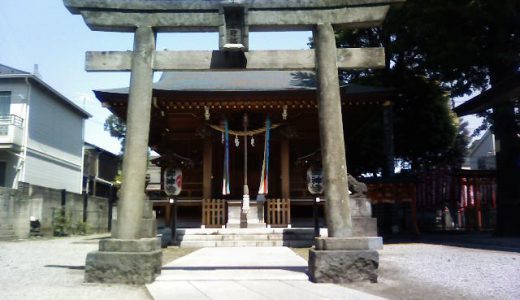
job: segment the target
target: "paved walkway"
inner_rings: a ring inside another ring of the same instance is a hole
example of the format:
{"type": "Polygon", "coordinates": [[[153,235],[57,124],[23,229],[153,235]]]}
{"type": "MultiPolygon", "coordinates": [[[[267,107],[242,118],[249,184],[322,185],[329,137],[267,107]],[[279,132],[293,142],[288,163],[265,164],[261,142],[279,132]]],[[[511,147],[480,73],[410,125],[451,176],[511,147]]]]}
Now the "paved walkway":
{"type": "Polygon", "coordinates": [[[178,259],[163,267],[162,273],[154,283],[147,285],[149,292],[157,300],[168,299],[188,299],[192,300],[203,299],[281,299],[288,300],[295,299],[299,300],[314,299],[383,299],[362,292],[331,284],[315,284],[309,281],[306,274],[307,262],[287,247],[236,247],[232,248],[222,247],[220,248],[204,248],[178,259]]]}

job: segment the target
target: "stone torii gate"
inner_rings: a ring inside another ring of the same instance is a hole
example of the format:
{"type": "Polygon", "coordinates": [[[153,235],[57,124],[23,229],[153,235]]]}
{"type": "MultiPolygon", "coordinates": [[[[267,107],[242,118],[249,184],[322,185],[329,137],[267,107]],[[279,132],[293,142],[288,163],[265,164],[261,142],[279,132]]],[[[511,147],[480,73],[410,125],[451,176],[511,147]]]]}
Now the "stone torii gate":
{"type": "Polygon", "coordinates": [[[318,82],[318,110],[326,202],[326,215],[329,238],[317,238],[315,249],[310,250],[309,267],[311,280],[318,282],[341,282],[357,280],[377,280],[378,253],[371,246],[371,240],[366,237],[352,237],[352,225],[347,178],[346,161],[339,89],[338,69],[384,68],[384,48],[336,49],[334,28],[356,28],[377,26],[381,24],[391,6],[399,4],[405,0],[305,0],[293,1],[258,0],[64,0],[65,5],[72,14],[81,14],[89,28],[99,31],[134,32],[133,52],[86,52],[86,71],[131,71],[131,76],[126,125],[127,130],[123,168],[124,181],[118,208],[117,226],[112,230],[112,238],[100,242],[99,251],[88,253],[85,271],[86,282],[148,283],[153,281],[161,269],[161,251],[156,247],[155,226],[151,208],[144,194],[151,106],[153,71],[192,70],[316,70],[318,82]],[[249,51],[249,31],[291,31],[312,29],[316,50],[276,51],[249,51]],[[219,51],[155,51],[157,32],[205,32],[219,32],[219,51]]]}

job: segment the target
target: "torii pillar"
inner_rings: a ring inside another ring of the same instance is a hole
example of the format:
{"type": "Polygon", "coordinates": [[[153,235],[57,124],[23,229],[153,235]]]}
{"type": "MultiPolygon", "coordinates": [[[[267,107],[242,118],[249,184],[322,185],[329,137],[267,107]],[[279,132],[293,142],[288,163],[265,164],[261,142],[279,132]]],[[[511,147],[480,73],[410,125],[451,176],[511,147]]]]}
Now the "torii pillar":
{"type": "Polygon", "coordinates": [[[162,252],[158,244],[156,234],[156,221],[153,215],[151,202],[146,200],[145,191],[145,180],[147,168],[148,146],[152,102],[153,72],[152,64],[155,56],[156,34],[151,26],[144,26],[135,28],[131,68],[130,87],[126,123],[127,127],[123,163],[123,180],[118,208],[117,224],[112,229],[112,239],[100,240],[99,251],[91,252],[87,255],[85,270],[85,281],[90,282],[100,282],[142,284],[152,282],[161,271],[162,263],[162,252]]]}
{"type": "Polygon", "coordinates": [[[328,231],[328,237],[316,237],[315,247],[309,250],[309,275],[311,280],[315,282],[330,282],[339,283],[368,280],[373,282],[377,282],[377,271],[379,263],[379,256],[376,250],[382,244],[381,237],[353,237],[353,229],[348,186],[348,179],[341,107],[340,87],[339,85],[336,43],[334,29],[330,23],[317,24],[313,34],[316,51],[316,67],[318,86],[318,111],[324,185],[326,201],[325,206],[325,213],[328,231]]]}

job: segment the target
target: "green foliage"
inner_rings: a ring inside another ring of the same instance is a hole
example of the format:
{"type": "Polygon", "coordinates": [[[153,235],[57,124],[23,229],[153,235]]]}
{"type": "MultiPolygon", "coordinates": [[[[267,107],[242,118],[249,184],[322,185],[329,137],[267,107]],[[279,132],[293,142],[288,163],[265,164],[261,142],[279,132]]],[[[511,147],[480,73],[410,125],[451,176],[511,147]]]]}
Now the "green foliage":
{"type": "Polygon", "coordinates": [[[121,145],[122,152],[124,152],[124,147],[126,135],[126,126],[122,121],[120,118],[113,114],[112,113],[105,121],[104,126],[104,130],[109,132],[111,136],[116,138],[120,141],[121,145]]]}
{"type": "Polygon", "coordinates": [[[54,236],[65,236],[69,235],[70,231],[71,223],[70,217],[66,212],[65,208],[61,208],[59,209],[54,211],[52,226],[53,224],[53,232],[54,236]]]}
{"type": "Polygon", "coordinates": [[[63,207],[54,211],[52,226],[53,226],[53,235],[61,237],[65,236],[74,235],[84,235],[88,234],[90,230],[90,226],[85,222],[82,221],[74,222],[73,223],[71,214],[67,212],[63,207]]]}
{"type": "MultiPolygon", "coordinates": [[[[394,108],[395,120],[394,126],[395,152],[398,157],[411,163],[414,169],[426,169],[433,166],[446,163],[446,155],[451,151],[457,134],[458,120],[449,107],[449,99],[439,88],[437,84],[422,77],[411,74],[407,74],[396,77],[389,76],[393,86],[398,87],[400,92],[399,98],[394,108]]],[[[464,153],[452,153],[461,157],[464,153]]]]}
{"type": "Polygon", "coordinates": [[[85,235],[89,233],[90,229],[90,227],[88,223],[81,221],[79,221],[73,225],[72,229],[72,233],[78,235],[85,235]]]}

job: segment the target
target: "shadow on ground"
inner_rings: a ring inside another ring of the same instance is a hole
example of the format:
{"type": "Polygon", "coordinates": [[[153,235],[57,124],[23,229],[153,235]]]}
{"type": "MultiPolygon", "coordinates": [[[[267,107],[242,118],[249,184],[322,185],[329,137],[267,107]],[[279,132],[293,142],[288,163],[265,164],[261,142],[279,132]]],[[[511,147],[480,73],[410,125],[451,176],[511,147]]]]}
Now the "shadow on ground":
{"type": "Polygon", "coordinates": [[[250,266],[252,267],[246,266],[218,266],[202,267],[196,266],[198,267],[163,267],[162,270],[178,270],[199,271],[203,271],[226,270],[283,270],[302,273],[307,274],[307,267],[285,266],[250,266]]]}
{"type": "Polygon", "coordinates": [[[58,265],[45,265],[45,267],[52,268],[60,268],[74,270],[84,270],[85,268],[85,266],[76,266],[58,265]]]}
{"type": "Polygon", "coordinates": [[[396,244],[419,243],[436,245],[453,246],[474,249],[489,250],[515,252],[520,253],[520,237],[497,237],[488,232],[440,232],[438,233],[424,233],[419,236],[409,235],[404,234],[383,236],[385,246],[386,245],[396,244]]]}

